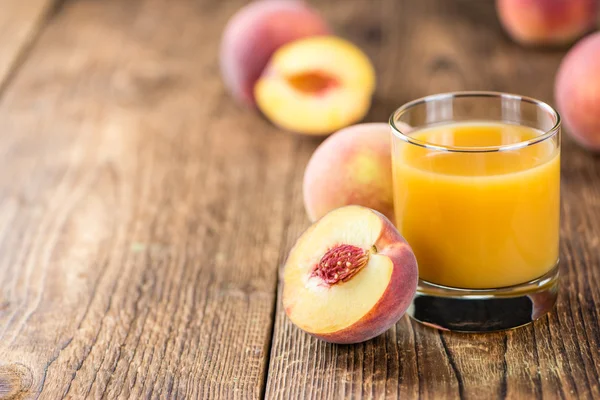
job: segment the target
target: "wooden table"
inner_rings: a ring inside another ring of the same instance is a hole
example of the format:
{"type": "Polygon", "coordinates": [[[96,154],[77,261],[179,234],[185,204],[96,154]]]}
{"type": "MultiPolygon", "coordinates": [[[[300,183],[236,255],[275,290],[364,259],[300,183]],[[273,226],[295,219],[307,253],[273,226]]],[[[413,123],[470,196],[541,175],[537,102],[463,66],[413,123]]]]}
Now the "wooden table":
{"type": "MultiPolygon", "coordinates": [[[[245,1],[187,0],[2,0],[0,16],[0,315],[0,398],[260,398],[443,398],[600,398],[600,161],[564,138],[562,193],[561,294],[556,310],[532,325],[510,332],[480,335],[444,333],[424,327],[405,318],[381,337],[360,345],[336,346],[315,340],[292,326],[282,311],[278,270],[295,239],[308,225],[301,199],[301,180],[305,164],[320,141],[282,132],[251,111],[238,107],[224,91],[216,56],[223,25],[245,1]]],[[[384,121],[396,107],[413,98],[450,90],[481,89],[521,93],[552,102],[553,76],[565,51],[523,49],[510,42],[500,29],[491,0],[332,0],[316,3],[340,34],[361,46],[375,62],[379,81],[369,121],[384,121]]]]}

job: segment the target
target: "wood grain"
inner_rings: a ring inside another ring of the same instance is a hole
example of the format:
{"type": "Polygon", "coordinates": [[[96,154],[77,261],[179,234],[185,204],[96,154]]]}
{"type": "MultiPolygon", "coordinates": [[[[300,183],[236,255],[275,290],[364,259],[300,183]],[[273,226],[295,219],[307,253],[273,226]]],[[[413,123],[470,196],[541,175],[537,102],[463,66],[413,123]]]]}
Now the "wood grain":
{"type": "MultiPolygon", "coordinates": [[[[477,335],[443,333],[422,326],[405,318],[387,333],[367,343],[349,346],[339,346],[323,343],[299,331],[287,319],[278,300],[267,387],[267,398],[293,399],[315,398],[455,398],[480,399],[503,398],[545,398],[590,399],[600,397],[600,328],[599,324],[600,280],[600,160],[579,149],[566,137],[563,142],[561,275],[562,283],[559,303],[555,311],[530,326],[504,333],[477,335]]],[[[369,120],[384,121],[396,107],[411,99],[438,92],[457,90],[497,90],[524,94],[552,102],[553,77],[565,50],[540,50],[519,48],[505,37],[496,20],[493,3],[467,0],[443,1],[355,1],[340,3],[329,2],[322,7],[342,34],[359,44],[375,62],[379,80],[375,101],[369,120]]],[[[289,206],[295,210],[285,242],[288,249],[308,223],[302,215],[301,172],[297,172],[289,206]]],[[[304,165],[314,148],[313,144],[302,144],[299,155],[304,165]]]]}
{"type": "Polygon", "coordinates": [[[0,14],[0,92],[8,80],[12,72],[16,70],[19,61],[23,58],[26,51],[44,24],[45,18],[52,8],[52,6],[60,0],[3,0],[0,4],[1,11],[0,14]]]}
{"type": "MultiPolygon", "coordinates": [[[[554,313],[527,327],[504,333],[480,335],[441,333],[404,319],[391,330],[368,343],[338,347],[315,340],[292,326],[281,308],[278,269],[296,238],[309,225],[302,206],[301,183],[304,167],[319,141],[282,133],[253,112],[234,105],[220,82],[217,58],[219,36],[226,21],[246,0],[219,2],[208,0],[73,0],[58,8],[26,56],[6,58],[5,36],[0,35],[0,68],[7,83],[0,95],[0,157],[3,167],[0,183],[0,398],[69,398],[346,398],[600,398],[600,159],[589,156],[565,137],[563,150],[561,271],[563,279],[559,303],[554,313]]],[[[341,35],[357,43],[373,59],[380,78],[369,121],[384,121],[397,106],[411,99],[436,92],[466,89],[484,89],[516,92],[552,101],[552,79],[565,50],[520,49],[501,33],[491,1],[459,0],[349,0],[315,2],[341,35]]],[[[43,3],[3,0],[20,7],[43,3]]],[[[13,21],[2,10],[0,21],[13,21]]]]}
{"type": "Polygon", "coordinates": [[[0,156],[4,166],[0,185],[0,397],[53,399],[66,398],[259,398],[264,387],[277,281],[277,269],[290,212],[288,205],[299,139],[282,133],[250,111],[239,108],[227,97],[220,81],[216,56],[221,28],[240,3],[220,6],[211,1],[113,0],[104,1],[84,0],[66,3],[48,25],[4,94],[0,107],[0,156]]]}

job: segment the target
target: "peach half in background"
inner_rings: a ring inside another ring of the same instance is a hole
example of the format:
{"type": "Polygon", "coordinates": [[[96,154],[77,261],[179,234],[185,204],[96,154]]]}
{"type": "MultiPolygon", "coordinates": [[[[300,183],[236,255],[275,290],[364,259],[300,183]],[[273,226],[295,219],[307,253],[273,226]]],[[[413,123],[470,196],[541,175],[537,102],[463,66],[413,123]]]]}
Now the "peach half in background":
{"type": "Polygon", "coordinates": [[[375,72],[370,60],[359,48],[346,40],[333,36],[316,36],[302,39],[286,44],[275,52],[263,74],[256,83],[254,92],[257,105],[266,117],[281,128],[294,132],[312,135],[324,135],[361,120],[368,111],[375,86],[375,72]]]}
{"type": "Polygon", "coordinates": [[[376,211],[360,206],[347,206],[332,211],[310,227],[299,238],[290,253],[284,267],[283,305],[286,313],[292,322],[301,329],[314,336],[329,342],[344,344],[366,341],[386,331],[401,318],[410,304],[416,291],[418,276],[417,263],[411,248],[388,219],[376,211]]]}
{"type": "Polygon", "coordinates": [[[588,149],[600,153],[600,31],[581,40],[567,53],[560,66],[556,77],[555,88],[555,100],[567,131],[579,144],[588,149]]]}
{"type": "Polygon", "coordinates": [[[248,105],[254,105],[253,91],[255,83],[263,71],[273,53],[281,46],[297,39],[315,35],[322,35],[330,32],[326,22],[317,12],[301,1],[289,0],[261,0],[252,2],[241,9],[229,20],[223,34],[220,49],[220,62],[221,70],[225,84],[235,99],[248,105]]]}
{"type": "Polygon", "coordinates": [[[559,45],[571,43],[586,33],[593,29],[598,20],[599,0],[496,0],[496,7],[500,21],[507,32],[515,41],[525,45],[559,45]]]}
{"type": "Polygon", "coordinates": [[[306,167],[303,183],[303,193],[305,209],[310,220],[315,221],[333,209],[352,204],[373,208],[393,220],[393,205],[390,126],[385,123],[364,123],[345,128],[335,133],[324,141],[315,151],[306,167]]]}

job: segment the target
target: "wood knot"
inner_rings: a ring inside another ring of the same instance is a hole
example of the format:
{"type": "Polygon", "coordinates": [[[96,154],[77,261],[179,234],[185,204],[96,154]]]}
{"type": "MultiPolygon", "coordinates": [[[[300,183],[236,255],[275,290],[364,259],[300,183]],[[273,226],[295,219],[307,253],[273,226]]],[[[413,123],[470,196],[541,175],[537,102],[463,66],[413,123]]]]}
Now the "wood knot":
{"type": "Polygon", "coordinates": [[[375,25],[367,28],[365,32],[365,36],[368,43],[376,44],[380,44],[382,42],[383,36],[383,32],[380,26],[379,25],[375,25]]]}
{"type": "Polygon", "coordinates": [[[135,69],[120,71],[115,74],[111,83],[112,88],[120,99],[129,102],[148,104],[146,103],[163,100],[167,92],[173,90],[178,83],[177,75],[174,72],[156,65],[138,65],[135,69]]]}
{"type": "Polygon", "coordinates": [[[431,61],[429,67],[430,71],[434,73],[440,71],[445,71],[450,70],[454,68],[454,63],[451,59],[444,56],[440,56],[438,57],[437,57],[431,61]]]}
{"type": "Polygon", "coordinates": [[[33,383],[33,375],[30,368],[22,364],[16,363],[12,364],[0,365],[0,399],[20,399],[25,397],[31,388],[33,383]]]}

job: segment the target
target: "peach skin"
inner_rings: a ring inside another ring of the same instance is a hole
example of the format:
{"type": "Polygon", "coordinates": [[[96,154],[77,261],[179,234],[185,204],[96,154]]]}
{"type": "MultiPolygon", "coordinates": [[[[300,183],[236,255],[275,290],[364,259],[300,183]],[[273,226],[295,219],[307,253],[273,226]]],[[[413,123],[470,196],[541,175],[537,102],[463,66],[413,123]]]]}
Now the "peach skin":
{"type": "Polygon", "coordinates": [[[555,82],[555,99],[568,133],[581,145],[587,149],[596,152],[600,152],[600,31],[583,39],[574,46],[567,54],[560,65],[555,82]]]}
{"type": "Polygon", "coordinates": [[[375,209],[392,219],[393,213],[391,150],[390,127],[384,123],[364,123],[345,128],[329,137],[317,148],[306,167],[303,183],[303,193],[305,208],[310,220],[314,221],[334,209],[345,205],[356,204],[375,209]]]}
{"type": "Polygon", "coordinates": [[[507,32],[515,41],[525,45],[558,45],[569,44],[594,28],[597,21],[599,0],[496,0],[496,7],[500,21],[507,32]]]}

